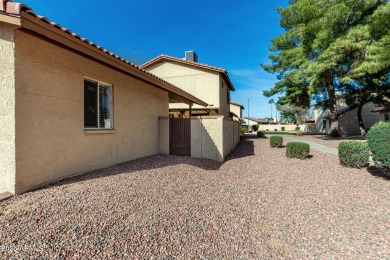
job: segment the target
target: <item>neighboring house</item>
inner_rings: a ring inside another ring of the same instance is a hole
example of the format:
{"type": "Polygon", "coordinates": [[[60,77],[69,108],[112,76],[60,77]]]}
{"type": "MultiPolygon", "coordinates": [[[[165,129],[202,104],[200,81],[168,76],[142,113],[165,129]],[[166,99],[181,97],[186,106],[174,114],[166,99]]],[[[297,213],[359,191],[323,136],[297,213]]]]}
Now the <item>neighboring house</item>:
{"type": "Polygon", "coordinates": [[[235,90],[226,70],[221,68],[214,67],[209,65],[198,63],[196,52],[190,51],[185,54],[186,58],[182,59],[165,55],[161,55],[151,60],[140,66],[143,69],[179,87],[189,93],[195,96],[209,104],[207,108],[196,105],[192,107],[182,103],[176,104],[170,104],[169,108],[171,117],[178,117],[187,118],[191,116],[209,116],[222,115],[230,117],[230,92],[235,90]]]}
{"type": "Polygon", "coordinates": [[[390,120],[390,103],[387,103],[387,104],[377,107],[372,110],[372,112],[378,112],[379,114],[379,120],[381,121],[385,121],[389,122],[390,120]]]}
{"type": "Polygon", "coordinates": [[[266,119],[261,119],[249,117],[244,117],[242,121],[243,122],[242,125],[247,126],[249,125],[249,129],[251,132],[253,124],[254,125],[260,125],[273,123],[266,119]]]}
{"type": "Polygon", "coordinates": [[[234,119],[240,121],[241,121],[242,117],[242,110],[244,110],[245,109],[243,105],[234,102],[230,102],[230,116],[234,119]]]}
{"type": "Polygon", "coordinates": [[[205,102],[141,69],[112,53],[35,13],[27,6],[9,1],[0,0],[0,152],[0,194],[6,192],[19,193],[38,188],[43,185],[63,178],[110,166],[134,159],[159,153],[169,153],[169,128],[168,119],[170,102],[182,102],[207,106],[205,102]]]}
{"type": "MultiPolygon", "coordinates": [[[[358,124],[357,113],[357,108],[351,107],[346,104],[342,94],[336,97],[336,107],[338,119],[337,121],[338,131],[340,135],[352,136],[355,135],[360,135],[360,129],[358,124]]],[[[324,108],[318,104],[314,104],[315,112],[314,110],[315,118],[315,131],[319,133],[323,133],[330,134],[331,130],[330,125],[329,113],[329,109],[324,108]]],[[[376,107],[371,101],[363,106],[362,113],[362,118],[366,129],[370,127],[374,124],[379,121],[379,113],[371,111],[376,107]]]]}

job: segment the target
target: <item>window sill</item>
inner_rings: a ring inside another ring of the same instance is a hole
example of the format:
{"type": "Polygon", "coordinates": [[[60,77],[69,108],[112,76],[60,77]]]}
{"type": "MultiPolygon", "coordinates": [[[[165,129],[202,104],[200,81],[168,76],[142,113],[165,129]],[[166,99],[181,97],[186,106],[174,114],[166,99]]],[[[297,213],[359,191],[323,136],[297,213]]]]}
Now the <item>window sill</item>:
{"type": "Polygon", "coordinates": [[[85,129],[84,132],[86,134],[115,134],[116,131],[113,129],[85,129]]]}

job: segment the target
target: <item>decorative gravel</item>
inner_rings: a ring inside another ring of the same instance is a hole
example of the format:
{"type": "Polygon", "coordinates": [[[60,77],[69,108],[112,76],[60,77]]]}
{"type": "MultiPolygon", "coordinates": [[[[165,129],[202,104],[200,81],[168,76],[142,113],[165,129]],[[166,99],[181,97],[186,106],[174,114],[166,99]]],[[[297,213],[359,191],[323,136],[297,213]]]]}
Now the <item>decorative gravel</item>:
{"type": "Polygon", "coordinates": [[[0,258],[92,258],[96,259],[115,258],[257,258],[290,258],[294,259],[311,258],[341,258],[358,259],[367,258],[390,259],[390,181],[373,170],[344,168],[339,165],[337,156],[311,151],[312,158],[303,160],[285,158],[285,148],[269,148],[269,139],[247,139],[241,143],[224,164],[202,159],[158,155],[126,163],[78,177],[66,180],[49,187],[21,195],[0,203],[0,258]]]}

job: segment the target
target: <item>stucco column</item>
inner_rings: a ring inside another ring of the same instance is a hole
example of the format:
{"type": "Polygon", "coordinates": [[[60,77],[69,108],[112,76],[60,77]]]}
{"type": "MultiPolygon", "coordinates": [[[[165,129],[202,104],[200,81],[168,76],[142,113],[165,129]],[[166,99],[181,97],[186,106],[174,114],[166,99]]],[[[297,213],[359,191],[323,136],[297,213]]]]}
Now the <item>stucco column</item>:
{"type": "Polygon", "coordinates": [[[1,153],[0,160],[0,193],[8,192],[15,193],[15,177],[16,173],[15,150],[15,50],[13,25],[2,23],[0,21],[0,149],[1,153]]]}

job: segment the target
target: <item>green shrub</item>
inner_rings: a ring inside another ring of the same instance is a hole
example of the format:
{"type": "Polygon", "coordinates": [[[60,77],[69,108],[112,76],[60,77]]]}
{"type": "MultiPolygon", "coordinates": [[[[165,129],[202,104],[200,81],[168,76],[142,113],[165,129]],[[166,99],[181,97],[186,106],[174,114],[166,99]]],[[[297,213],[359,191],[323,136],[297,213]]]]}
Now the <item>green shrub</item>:
{"type": "Polygon", "coordinates": [[[243,136],[247,131],[247,127],[245,126],[241,126],[240,129],[240,136],[243,136]]]}
{"type": "Polygon", "coordinates": [[[291,142],[287,144],[286,151],[286,157],[291,158],[297,158],[302,159],[306,158],[309,154],[310,150],[310,145],[306,143],[300,142],[291,142]]]}
{"type": "Polygon", "coordinates": [[[273,147],[281,147],[283,143],[283,137],[279,136],[271,136],[270,139],[270,146],[273,147]]]}
{"type": "Polygon", "coordinates": [[[257,131],[257,137],[264,137],[265,135],[266,134],[262,131],[257,131]]]}
{"type": "Polygon", "coordinates": [[[252,127],[253,131],[257,131],[259,129],[259,125],[253,125],[252,127]]]}
{"type": "Polygon", "coordinates": [[[266,131],[269,131],[269,129],[266,129],[266,131]]]}
{"type": "Polygon", "coordinates": [[[366,136],[368,141],[368,145],[371,150],[373,159],[377,167],[381,167],[385,168],[390,169],[390,122],[380,122],[372,126],[366,136]]]}
{"type": "Polygon", "coordinates": [[[281,131],[285,131],[285,127],[283,127],[285,126],[281,127],[281,131]]]}
{"type": "Polygon", "coordinates": [[[297,131],[297,136],[303,136],[304,134],[304,132],[300,130],[297,131]]]}
{"type": "Polygon", "coordinates": [[[297,131],[301,130],[299,129],[301,128],[297,126],[295,129],[297,131]]]}
{"type": "Polygon", "coordinates": [[[355,141],[343,141],[345,142],[341,142],[338,146],[338,153],[340,164],[344,166],[356,168],[360,168],[364,167],[368,164],[369,160],[370,153],[369,151],[368,144],[366,143],[355,141]]]}
{"type": "Polygon", "coordinates": [[[276,132],[279,130],[275,129],[273,130],[276,132]]]}

